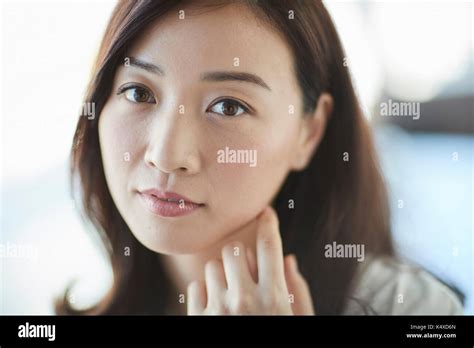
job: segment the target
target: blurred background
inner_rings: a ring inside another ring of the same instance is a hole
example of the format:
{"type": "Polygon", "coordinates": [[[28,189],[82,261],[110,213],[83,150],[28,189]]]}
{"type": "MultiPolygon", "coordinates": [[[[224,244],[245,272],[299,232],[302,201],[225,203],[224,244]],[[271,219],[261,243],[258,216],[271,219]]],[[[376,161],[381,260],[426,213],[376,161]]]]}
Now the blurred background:
{"type": "MultiPolygon", "coordinates": [[[[394,236],[400,253],[420,264],[464,295],[465,314],[474,314],[474,211],[473,207],[474,187],[474,77],[473,4],[469,2],[330,1],[326,4],[335,22],[347,53],[344,63],[350,68],[365,115],[373,125],[382,166],[389,188],[394,236]],[[387,116],[386,109],[400,102],[419,107],[419,115],[387,116]]],[[[1,5],[0,46],[0,103],[1,107],[0,134],[1,197],[0,204],[0,247],[4,251],[0,257],[0,314],[53,314],[52,299],[62,292],[69,282],[79,280],[70,300],[80,307],[100,298],[110,285],[112,276],[102,250],[98,249],[91,232],[86,230],[75,212],[68,185],[68,156],[74,130],[94,57],[115,1],[2,1],[1,5]]]]}

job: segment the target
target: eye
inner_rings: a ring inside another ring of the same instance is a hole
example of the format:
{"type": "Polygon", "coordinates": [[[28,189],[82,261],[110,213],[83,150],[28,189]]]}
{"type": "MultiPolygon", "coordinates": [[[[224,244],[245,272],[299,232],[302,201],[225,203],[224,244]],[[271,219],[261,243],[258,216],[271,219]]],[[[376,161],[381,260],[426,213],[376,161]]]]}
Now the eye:
{"type": "Polygon", "coordinates": [[[124,94],[125,98],[130,101],[134,103],[157,103],[151,91],[146,87],[141,85],[131,84],[125,84],[118,89],[117,95],[124,94]]]}
{"type": "Polygon", "coordinates": [[[211,108],[206,111],[208,112],[212,112],[220,114],[224,116],[231,117],[235,117],[240,115],[243,113],[249,113],[249,108],[242,103],[236,100],[232,99],[222,99],[214,104],[213,104],[211,108]]]}

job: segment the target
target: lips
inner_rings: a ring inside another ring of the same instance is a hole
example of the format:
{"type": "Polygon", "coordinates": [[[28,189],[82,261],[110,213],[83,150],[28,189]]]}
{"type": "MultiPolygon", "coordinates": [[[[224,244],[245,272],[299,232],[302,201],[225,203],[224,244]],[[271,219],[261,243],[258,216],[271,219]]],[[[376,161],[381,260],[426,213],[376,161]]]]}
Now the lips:
{"type": "Polygon", "coordinates": [[[195,211],[204,206],[204,204],[195,202],[188,198],[179,194],[172,192],[163,192],[157,189],[147,189],[139,192],[141,199],[145,206],[149,210],[154,214],[165,217],[174,217],[187,215],[195,211]]]}
{"type": "Polygon", "coordinates": [[[155,197],[161,200],[170,202],[174,202],[178,203],[182,202],[190,204],[195,204],[200,205],[200,203],[194,202],[186,197],[176,193],[172,192],[163,192],[157,189],[149,189],[141,191],[142,194],[147,194],[155,197]]]}

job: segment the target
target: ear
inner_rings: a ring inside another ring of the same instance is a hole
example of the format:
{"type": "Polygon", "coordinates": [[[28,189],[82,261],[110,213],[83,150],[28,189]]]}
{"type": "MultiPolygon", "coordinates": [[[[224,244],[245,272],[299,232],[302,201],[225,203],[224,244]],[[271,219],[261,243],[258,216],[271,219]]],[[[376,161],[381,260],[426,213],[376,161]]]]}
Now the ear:
{"type": "Polygon", "coordinates": [[[301,125],[297,146],[295,150],[295,155],[292,162],[291,169],[297,171],[305,169],[322,139],[324,135],[326,127],[333,111],[333,97],[328,93],[322,93],[319,97],[315,111],[311,114],[302,116],[301,125]]]}

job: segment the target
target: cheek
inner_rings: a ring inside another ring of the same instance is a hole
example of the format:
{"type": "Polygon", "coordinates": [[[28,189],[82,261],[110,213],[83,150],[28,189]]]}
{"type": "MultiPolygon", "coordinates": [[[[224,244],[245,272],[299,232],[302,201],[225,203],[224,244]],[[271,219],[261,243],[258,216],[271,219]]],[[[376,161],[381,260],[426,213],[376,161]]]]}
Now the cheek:
{"type": "Polygon", "coordinates": [[[274,129],[268,126],[261,129],[256,128],[252,136],[238,138],[233,141],[228,141],[213,153],[229,147],[227,159],[231,159],[229,150],[255,150],[255,163],[220,163],[214,158],[213,168],[210,172],[210,185],[213,189],[212,195],[215,199],[213,206],[219,212],[215,214],[223,218],[227,224],[233,227],[246,223],[257,215],[270,203],[279,190],[288,173],[289,164],[294,145],[296,127],[292,124],[274,129]]]}
{"type": "Polygon", "coordinates": [[[99,134],[100,146],[105,174],[109,188],[114,199],[120,200],[120,192],[126,192],[128,178],[131,170],[138,159],[138,142],[141,137],[137,137],[139,130],[131,125],[126,116],[119,114],[117,110],[113,107],[109,107],[105,106],[99,120],[99,134]]]}

